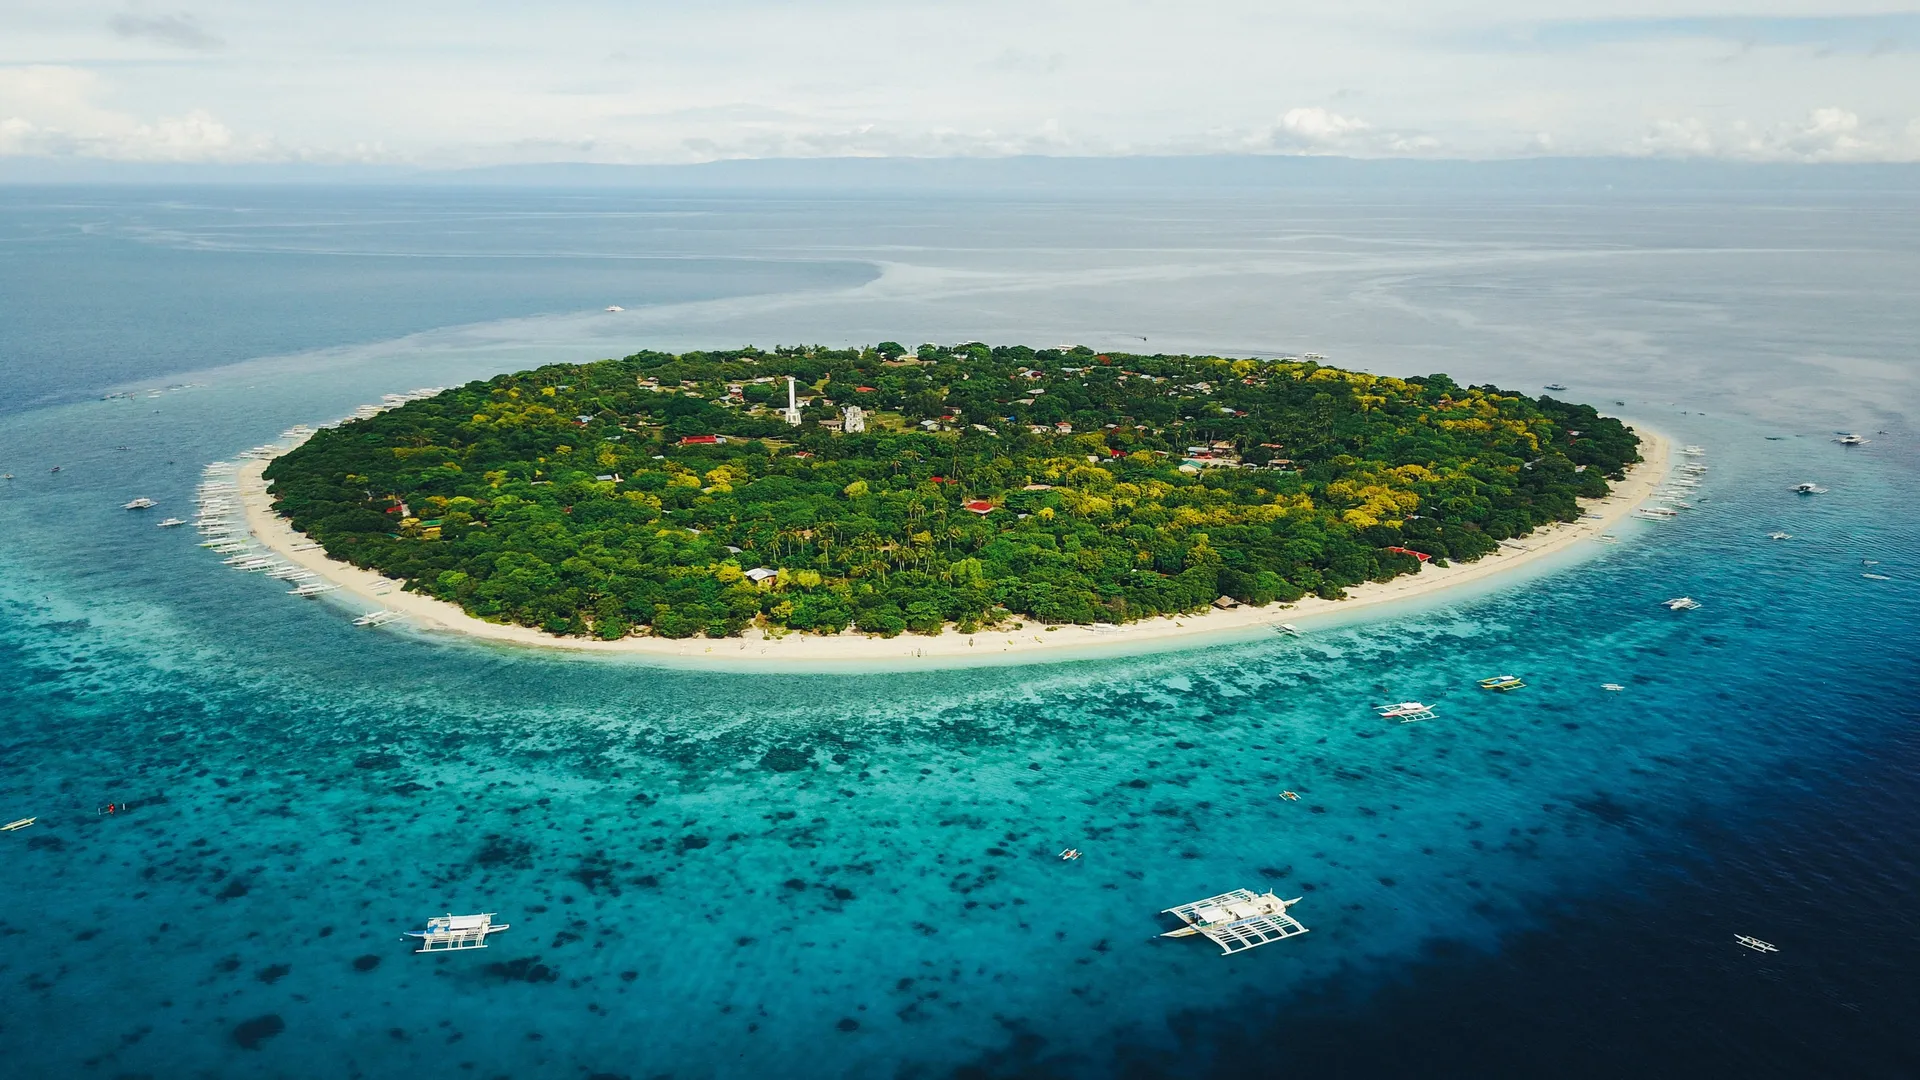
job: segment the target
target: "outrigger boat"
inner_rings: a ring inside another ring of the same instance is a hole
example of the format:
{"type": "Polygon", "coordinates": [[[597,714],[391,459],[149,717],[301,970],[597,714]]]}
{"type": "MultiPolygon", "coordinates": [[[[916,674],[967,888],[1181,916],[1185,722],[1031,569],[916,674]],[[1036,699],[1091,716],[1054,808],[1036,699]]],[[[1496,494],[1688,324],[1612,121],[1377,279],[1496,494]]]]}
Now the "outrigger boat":
{"type": "Polygon", "coordinates": [[[1072,861],[1077,860],[1082,857],[1083,853],[1076,849],[1072,848],[1068,848],[1059,853],[1059,858],[1063,861],[1072,861]]]}
{"type": "Polygon", "coordinates": [[[1477,684],[1483,689],[1505,692],[1525,688],[1527,684],[1516,676],[1509,674],[1480,679],[1477,684]]]}
{"type": "Polygon", "coordinates": [[[424,930],[406,931],[405,936],[420,939],[421,945],[415,953],[438,952],[485,948],[487,935],[509,929],[509,924],[493,924],[491,920],[496,913],[487,913],[459,916],[449,914],[445,916],[430,918],[424,930]]]}
{"type": "Polygon", "coordinates": [[[391,610],[381,610],[367,613],[354,619],[352,625],[377,627],[401,617],[403,613],[391,610]]]}
{"type": "Polygon", "coordinates": [[[1793,538],[1792,535],[1782,531],[1776,531],[1769,534],[1769,539],[1777,541],[1782,540],[1788,540],[1793,538]]]}
{"type": "Polygon", "coordinates": [[[1605,683],[1600,686],[1604,691],[1615,692],[1625,691],[1625,687],[1621,684],[1613,683],[1605,683]]]}
{"type": "Polygon", "coordinates": [[[1796,493],[1803,495],[1822,494],[1830,490],[1810,482],[1804,482],[1796,485],[1792,490],[1796,493]]]}
{"type": "Polygon", "coordinates": [[[176,527],[187,523],[184,519],[174,518],[170,517],[159,522],[156,527],[165,528],[176,527]]]}
{"type": "Polygon", "coordinates": [[[1279,623],[1274,628],[1276,633],[1292,636],[1300,636],[1302,632],[1295,624],[1289,623],[1279,623]]]}
{"type": "Polygon", "coordinates": [[[1690,597],[1683,596],[1662,602],[1670,610],[1679,611],[1699,609],[1702,605],[1690,597]]]}
{"type": "Polygon", "coordinates": [[[1381,718],[1396,719],[1400,724],[1431,719],[1437,715],[1433,707],[1416,701],[1405,702],[1375,706],[1376,711],[1381,718]]]}
{"type": "Polygon", "coordinates": [[[18,819],[0,826],[0,832],[4,832],[15,831],[32,825],[37,821],[37,817],[28,817],[26,818],[18,819]]]}
{"type": "Polygon", "coordinates": [[[1744,934],[1735,934],[1735,942],[1752,950],[1764,953],[1772,953],[1780,951],[1772,944],[1744,934]]]}
{"type": "Polygon", "coordinates": [[[1201,935],[1221,946],[1225,956],[1309,932],[1307,928],[1288,914],[1286,910],[1303,899],[1283,900],[1271,891],[1260,895],[1243,889],[1167,909],[1164,913],[1173,914],[1185,924],[1182,928],[1165,933],[1160,937],[1175,938],[1201,935]]]}
{"type": "Polygon", "coordinates": [[[1862,577],[1866,579],[1882,581],[1887,581],[1892,579],[1886,575],[1869,572],[1863,572],[1862,577]]]}
{"type": "Polygon", "coordinates": [[[140,497],[123,504],[123,509],[132,510],[148,509],[159,504],[150,498],[140,497]]]}

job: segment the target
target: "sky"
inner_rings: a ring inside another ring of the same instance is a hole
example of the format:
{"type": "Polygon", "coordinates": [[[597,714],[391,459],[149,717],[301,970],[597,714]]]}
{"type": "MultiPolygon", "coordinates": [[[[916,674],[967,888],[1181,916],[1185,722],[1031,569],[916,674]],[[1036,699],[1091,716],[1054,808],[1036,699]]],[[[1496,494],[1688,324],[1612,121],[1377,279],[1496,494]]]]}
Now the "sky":
{"type": "Polygon", "coordinates": [[[1450,158],[1603,155],[1811,162],[1920,161],[1920,7],[1859,5],[1843,9],[1804,0],[1456,0],[1438,3],[1160,0],[740,0],[330,1],[0,0],[0,157],[162,162],[347,164],[442,168],[537,162],[675,163],[762,157],[1261,154],[1450,158]]]}

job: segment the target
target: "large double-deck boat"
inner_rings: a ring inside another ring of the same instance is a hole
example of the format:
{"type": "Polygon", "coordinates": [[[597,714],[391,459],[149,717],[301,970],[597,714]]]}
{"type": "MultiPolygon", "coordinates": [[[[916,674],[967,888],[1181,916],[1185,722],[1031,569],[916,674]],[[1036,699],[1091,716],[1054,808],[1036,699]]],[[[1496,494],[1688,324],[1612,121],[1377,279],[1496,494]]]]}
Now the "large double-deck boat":
{"type": "Polygon", "coordinates": [[[415,953],[454,951],[487,947],[485,939],[488,935],[509,929],[509,924],[493,924],[492,919],[497,912],[457,916],[450,913],[445,916],[430,918],[424,930],[407,931],[404,936],[419,939],[420,946],[415,953]]]}
{"type": "Polygon", "coordinates": [[[1307,933],[1309,929],[1288,914],[1286,910],[1303,899],[1283,900],[1271,891],[1261,894],[1242,889],[1167,909],[1164,913],[1175,915],[1185,925],[1160,936],[1170,938],[1204,936],[1221,946],[1224,956],[1238,953],[1266,944],[1307,933]]]}

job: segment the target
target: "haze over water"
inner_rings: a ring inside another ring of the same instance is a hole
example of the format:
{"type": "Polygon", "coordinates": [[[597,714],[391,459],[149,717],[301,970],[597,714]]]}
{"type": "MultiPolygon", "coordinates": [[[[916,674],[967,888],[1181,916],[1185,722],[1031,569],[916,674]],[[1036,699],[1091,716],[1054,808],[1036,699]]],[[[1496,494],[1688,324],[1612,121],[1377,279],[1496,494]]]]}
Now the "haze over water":
{"type": "Polygon", "coordinates": [[[551,1076],[1332,1075],[1914,1075],[1920,920],[1915,919],[1920,510],[1914,504],[1920,218],[1902,196],[1477,197],[1393,193],[1054,198],[205,189],[0,189],[0,305],[7,313],[0,486],[0,820],[39,814],[35,827],[0,836],[0,1055],[18,1075],[551,1076]],[[1272,355],[1316,351],[1336,365],[1564,393],[1709,450],[1697,510],[1517,581],[1289,639],[1261,638],[1142,656],[954,670],[730,674],[513,650],[350,626],[348,611],[297,599],[119,506],[139,494],[184,518],[202,465],[392,392],[638,349],[896,339],[1272,355]],[[1232,888],[1276,888],[1313,933],[1233,959],[1198,941],[1159,941],[1158,909],[1232,888]],[[413,957],[397,935],[445,911],[495,910],[514,927],[478,955],[413,957]],[[1436,721],[1392,726],[1368,706],[1411,697],[1440,703],[1436,721]],[[1472,680],[1512,670],[1529,689],[1486,696],[1472,680]],[[1779,944],[1769,957],[1735,947],[1736,932],[1779,944]],[[1657,601],[1685,593],[1705,606],[1670,614],[1657,601]]]}

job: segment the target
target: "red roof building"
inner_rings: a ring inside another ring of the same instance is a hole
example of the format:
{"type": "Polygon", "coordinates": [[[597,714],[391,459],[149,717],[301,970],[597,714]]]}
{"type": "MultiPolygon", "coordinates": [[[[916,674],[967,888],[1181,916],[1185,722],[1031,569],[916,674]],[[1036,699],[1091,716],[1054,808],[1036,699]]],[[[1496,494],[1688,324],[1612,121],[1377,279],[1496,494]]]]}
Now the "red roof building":
{"type": "Polygon", "coordinates": [[[972,500],[963,504],[962,508],[970,512],[983,516],[990,513],[996,508],[991,502],[984,500],[972,500]]]}
{"type": "Polygon", "coordinates": [[[683,436],[679,441],[680,445],[703,445],[716,444],[722,441],[721,437],[716,435],[683,436]]]}

